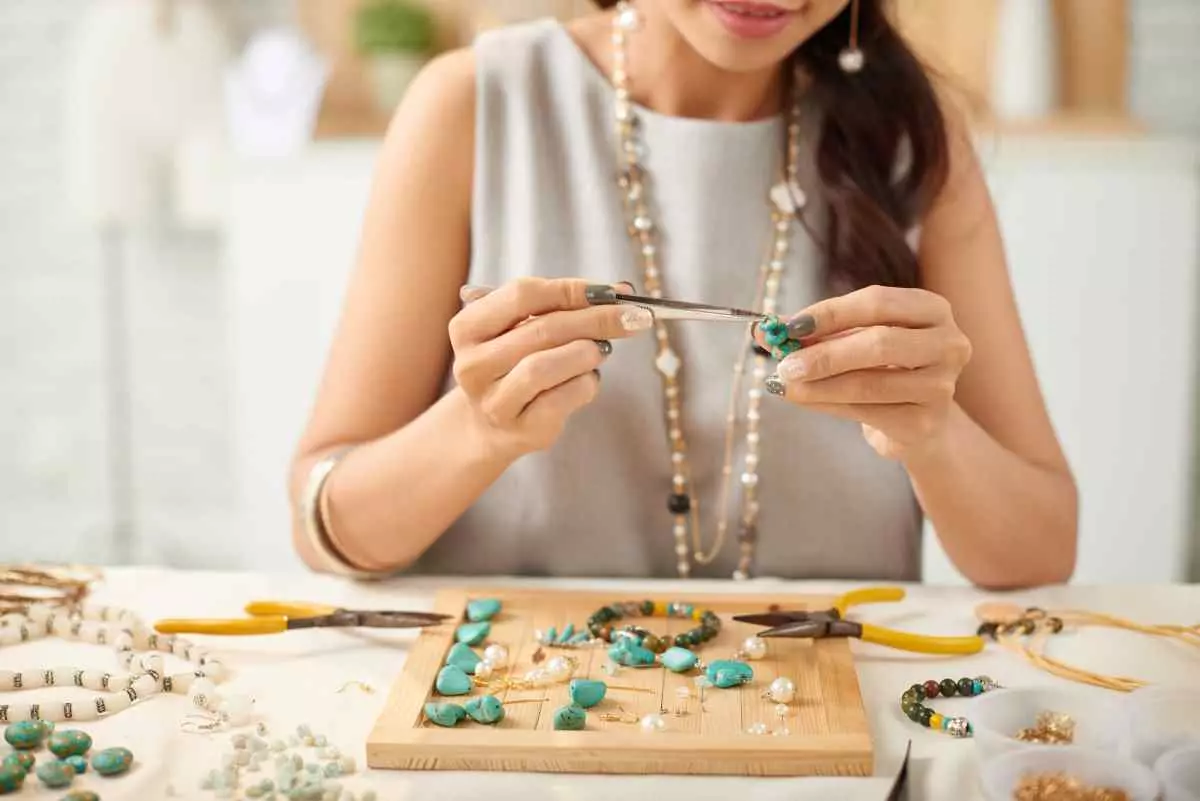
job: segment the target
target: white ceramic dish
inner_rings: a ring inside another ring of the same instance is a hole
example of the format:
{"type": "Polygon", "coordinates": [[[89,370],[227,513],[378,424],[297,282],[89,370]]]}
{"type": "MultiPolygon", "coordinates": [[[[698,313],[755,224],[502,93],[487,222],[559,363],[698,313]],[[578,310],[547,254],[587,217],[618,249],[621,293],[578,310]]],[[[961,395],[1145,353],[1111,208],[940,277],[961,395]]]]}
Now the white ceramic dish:
{"type": "Polygon", "coordinates": [[[1153,766],[1161,756],[1170,751],[1188,745],[1200,745],[1200,689],[1152,686],[1137,690],[1129,695],[1126,701],[1129,726],[1129,752],[1132,757],[1148,766],[1153,766]]]}
{"type": "Polygon", "coordinates": [[[1068,746],[1030,743],[1016,739],[1016,734],[1022,729],[1034,726],[1038,715],[1043,712],[1056,712],[1068,715],[1075,721],[1074,746],[1114,754],[1119,753],[1127,726],[1124,712],[1119,700],[1106,691],[1087,687],[1057,687],[1042,687],[1001,689],[976,697],[970,707],[961,711],[972,723],[976,743],[982,762],[1015,750],[1060,750],[1068,746]]]}
{"type": "Polygon", "coordinates": [[[1094,787],[1119,788],[1127,793],[1131,801],[1156,801],[1160,791],[1159,781],[1150,769],[1132,760],[1108,753],[1067,746],[1052,749],[1048,748],[1011,751],[986,762],[982,767],[980,778],[983,791],[988,801],[1012,801],[1016,789],[1023,778],[1030,775],[1063,773],[1094,787]]]}
{"type": "Polygon", "coordinates": [[[1154,771],[1162,786],[1163,792],[1163,801],[1200,801],[1200,744],[1195,744],[1167,752],[1156,761],[1154,771]]]}

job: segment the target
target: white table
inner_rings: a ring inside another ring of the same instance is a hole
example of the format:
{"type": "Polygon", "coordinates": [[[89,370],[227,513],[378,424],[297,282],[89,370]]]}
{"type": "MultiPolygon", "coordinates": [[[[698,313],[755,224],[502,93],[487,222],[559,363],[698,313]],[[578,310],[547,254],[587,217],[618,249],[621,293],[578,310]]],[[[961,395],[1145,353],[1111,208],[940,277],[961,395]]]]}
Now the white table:
{"type": "MultiPolygon", "coordinates": [[[[986,674],[1009,686],[1058,682],[992,644],[983,656],[944,661],[855,643],[859,675],[877,750],[875,779],[779,779],[639,777],[365,771],[365,739],[403,663],[413,632],[312,630],[249,638],[189,638],[211,642],[234,675],[220,687],[254,696],[257,715],[275,733],[285,733],[306,722],[359,763],[360,771],[343,782],[346,790],[375,789],[381,801],[434,798],[605,801],[656,797],[700,801],[737,796],[742,799],[883,799],[899,767],[909,739],[913,744],[911,799],[978,799],[975,744],[924,730],[903,717],[897,705],[902,690],[920,679],[986,674]],[[351,679],[375,686],[375,694],[337,690],[351,679]]],[[[132,609],[148,623],[166,616],[239,616],[245,601],[258,598],[313,601],[363,608],[430,609],[434,590],[452,580],[408,579],[376,585],[356,585],[321,576],[188,572],[147,569],[113,569],[94,593],[93,601],[132,609]]],[[[87,774],[74,785],[101,791],[104,801],[146,801],[171,798],[212,799],[212,793],[198,790],[199,779],[228,747],[230,734],[204,735],[182,733],[180,723],[190,707],[182,696],[158,696],[103,721],[78,726],[92,733],[97,748],[123,744],[134,750],[138,765],[130,775],[110,781],[87,774]]],[[[1106,672],[1177,684],[1200,684],[1200,665],[1180,648],[1132,634],[1094,630],[1062,637],[1054,652],[1062,658],[1106,672]]],[[[1200,617],[1200,586],[1066,587],[1005,596],[1005,600],[1048,608],[1083,608],[1120,614],[1146,622],[1195,623],[1200,617]]],[[[928,633],[958,634],[974,628],[973,607],[987,596],[975,590],[913,586],[905,603],[859,608],[856,618],[928,633]]],[[[748,586],[727,583],[498,581],[487,584],[611,589],[615,596],[685,597],[687,592],[762,591],[837,593],[853,585],[837,583],[787,583],[759,580],[748,586]]],[[[0,670],[69,665],[113,670],[113,654],[105,648],[47,640],[0,650],[0,670]]],[[[14,799],[45,801],[62,798],[33,779],[14,799]]],[[[49,700],[67,690],[34,690],[49,700]]],[[[957,708],[969,716],[969,701],[960,701],[957,708]]]]}

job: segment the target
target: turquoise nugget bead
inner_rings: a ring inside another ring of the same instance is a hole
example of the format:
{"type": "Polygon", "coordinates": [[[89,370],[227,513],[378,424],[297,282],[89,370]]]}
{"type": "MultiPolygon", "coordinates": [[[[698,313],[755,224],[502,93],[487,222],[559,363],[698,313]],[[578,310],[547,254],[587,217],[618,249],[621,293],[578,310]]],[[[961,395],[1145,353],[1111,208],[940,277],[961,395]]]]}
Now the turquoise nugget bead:
{"type": "Polygon", "coordinates": [[[784,326],[782,330],[775,328],[768,330],[764,327],[764,339],[767,344],[773,346],[780,346],[789,339],[789,335],[787,330],[784,326]]]}
{"type": "Polygon", "coordinates": [[[48,787],[53,788],[65,787],[71,783],[76,772],[69,764],[59,761],[49,761],[39,764],[36,770],[36,775],[41,782],[48,787]]]}
{"type": "Polygon", "coordinates": [[[132,764],[134,758],[132,752],[126,748],[117,747],[105,749],[93,755],[91,761],[91,765],[96,772],[105,776],[118,775],[127,771],[132,764]]]}
{"type": "Polygon", "coordinates": [[[445,727],[453,727],[467,715],[464,708],[456,704],[440,702],[430,702],[425,704],[424,709],[425,716],[434,724],[445,727]]]}
{"type": "Polygon", "coordinates": [[[73,790],[61,798],[60,801],[101,801],[100,796],[94,792],[89,790],[73,790]]]}
{"type": "Polygon", "coordinates": [[[482,660],[470,647],[464,643],[455,643],[450,649],[447,655],[445,664],[449,666],[455,666],[462,670],[465,674],[474,674],[477,666],[482,660]]]}
{"type": "Polygon", "coordinates": [[[85,773],[88,767],[86,757],[81,754],[76,754],[66,757],[63,761],[70,765],[74,770],[77,775],[85,773]]]}
{"type": "Polygon", "coordinates": [[[468,602],[466,612],[468,620],[473,622],[490,621],[501,609],[501,603],[498,599],[490,598],[484,599],[476,599],[468,602]]]}
{"type": "Polygon", "coordinates": [[[5,740],[15,749],[22,750],[32,750],[41,746],[48,733],[47,728],[39,721],[19,721],[8,726],[4,733],[5,740]]]}
{"type": "Polygon", "coordinates": [[[575,633],[575,626],[569,622],[559,635],[557,641],[559,643],[567,643],[575,633]]]}
{"type": "Polygon", "coordinates": [[[743,662],[732,660],[719,660],[709,664],[706,671],[706,677],[718,688],[728,688],[738,686],[750,682],[753,678],[753,670],[749,665],[743,662]]]}
{"type": "Polygon", "coordinates": [[[553,720],[553,727],[556,730],[571,731],[576,731],[584,729],[586,721],[586,712],[580,707],[574,705],[562,706],[554,713],[553,720]]]}
{"type": "Polygon", "coordinates": [[[55,756],[62,758],[86,753],[92,747],[92,738],[85,732],[78,730],[62,730],[51,734],[46,742],[46,746],[55,756]]]}
{"type": "Polygon", "coordinates": [[[639,645],[628,644],[630,645],[615,645],[609,649],[608,654],[611,659],[621,665],[631,667],[651,665],[655,664],[655,656],[653,652],[639,645]]]}
{"type": "Polygon", "coordinates": [[[473,720],[482,724],[493,724],[502,720],[506,714],[501,701],[493,695],[475,696],[465,702],[464,707],[467,715],[473,720]]]}
{"type": "Polygon", "coordinates": [[[6,794],[17,791],[21,788],[26,777],[26,772],[20,765],[5,763],[0,769],[0,794],[6,794]]]}
{"type": "Polygon", "coordinates": [[[16,751],[7,755],[0,764],[4,766],[10,766],[19,767],[25,774],[33,769],[36,759],[34,755],[27,751],[16,751]]]}
{"type": "Polygon", "coordinates": [[[659,659],[665,667],[674,672],[679,673],[685,672],[693,668],[698,663],[698,658],[695,653],[682,647],[675,646],[670,648],[661,655],[659,659]]]}
{"type": "Polygon", "coordinates": [[[569,684],[568,691],[572,703],[581,708],[586,709],[593,707],[602,701],[606,695],[607,689],[606,683],[600,680],[580,679],[572,679],[569,684]]]}
{"type": "Polygon", "coordinates": [[[471,680],[462,669],[453,665],[447,665],[440,670],[435,681],[435,686],[439,694],[446,696],[468,695],[472,686],[471,680]]]}
{"type": "Polygon", "coordinates": [[[490,623],[486,621],[466,623],[459,626],[456,632],[456,638],[458,642],[471,646],[480,644],[487,637],[490,632],[490,623]]]}

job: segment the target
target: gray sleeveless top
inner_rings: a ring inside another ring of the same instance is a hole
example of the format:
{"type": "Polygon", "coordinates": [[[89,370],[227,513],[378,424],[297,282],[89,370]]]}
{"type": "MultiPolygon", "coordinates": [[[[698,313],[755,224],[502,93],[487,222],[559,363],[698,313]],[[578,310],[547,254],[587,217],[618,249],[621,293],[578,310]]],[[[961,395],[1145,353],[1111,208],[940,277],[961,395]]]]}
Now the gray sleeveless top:
{"type": "MultiPolygon", "coordinates": [[[[643,283],[630,245],[616,176],[611,84],[558,22],[546,19],[489,32],[477,39],[477,118],[470,283],[496,286],[525,275],[643,283]]],[[[573,417],[553,449],[519,459],[413,567],[416,572],[569,576],[674,577],[677,569],[669,507],[672,474],[652,332],[614,342],[615,350],[603,366],[600,398],[573,417]]],[[[919,578],[921,514],[903,467],[875,455],[855,423],[818,415],[766,394],[762,403],[759,473],[760,520],[755,575],[905,580],[919,578]]],[[[759,264],[771,237],[767,195],[779,172],[783,139],[781,118],[749,123],[728,123],[669,117],[641,109],[643,161],[650,175],[652,202],[660,229],[664,293],[669,297],[747,308],[753,305],[759,264]]],[[[706,549],[713,537],[722,476],[726,405],[745,329],[735,323],[674,322],[673,343],[684,365],[680,376],[694,487],[706,549]]],[[[792,313],[820,298],[822,284],[820,252],[798,224],[778,307],[792,313]]],[[[738,431],[728,544],[712,565],[692,567],[694,576],[729,577],[736,566],[742,441],[738,431]]],[[[821,218],[810,199],[809,219],[821,218]]],[[[811,164],[800,181],[811,185],[811,164]]]]}

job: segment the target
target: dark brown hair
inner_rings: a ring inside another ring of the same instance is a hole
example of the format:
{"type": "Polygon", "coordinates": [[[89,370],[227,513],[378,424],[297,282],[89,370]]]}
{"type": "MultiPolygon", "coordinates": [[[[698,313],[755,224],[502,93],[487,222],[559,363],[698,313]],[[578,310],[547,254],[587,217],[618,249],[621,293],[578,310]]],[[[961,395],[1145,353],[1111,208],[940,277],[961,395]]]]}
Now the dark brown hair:
{"type": "MultiPolygon", "coordinates": [[[[947,125],[929,74],[888,18],[884,0],[859,0],[859,45],[866,55],[864,68],[858,73],[845,73],[839,65],[839,54],[850,42],[851,4],[796,49],[791,58],[811,76],[810,103],[822,119],[815,158],[820,193],[828,206],[828,229],[819,239],[826,253],[829,284],[839,292],[874,284],[908,287],[919,285],[918,262],[905,233],[919,222],[945,184],[949,167],[947,125]]],[[[616,5],[616,0],[594,0],[603,9],[616,5]]]]}

